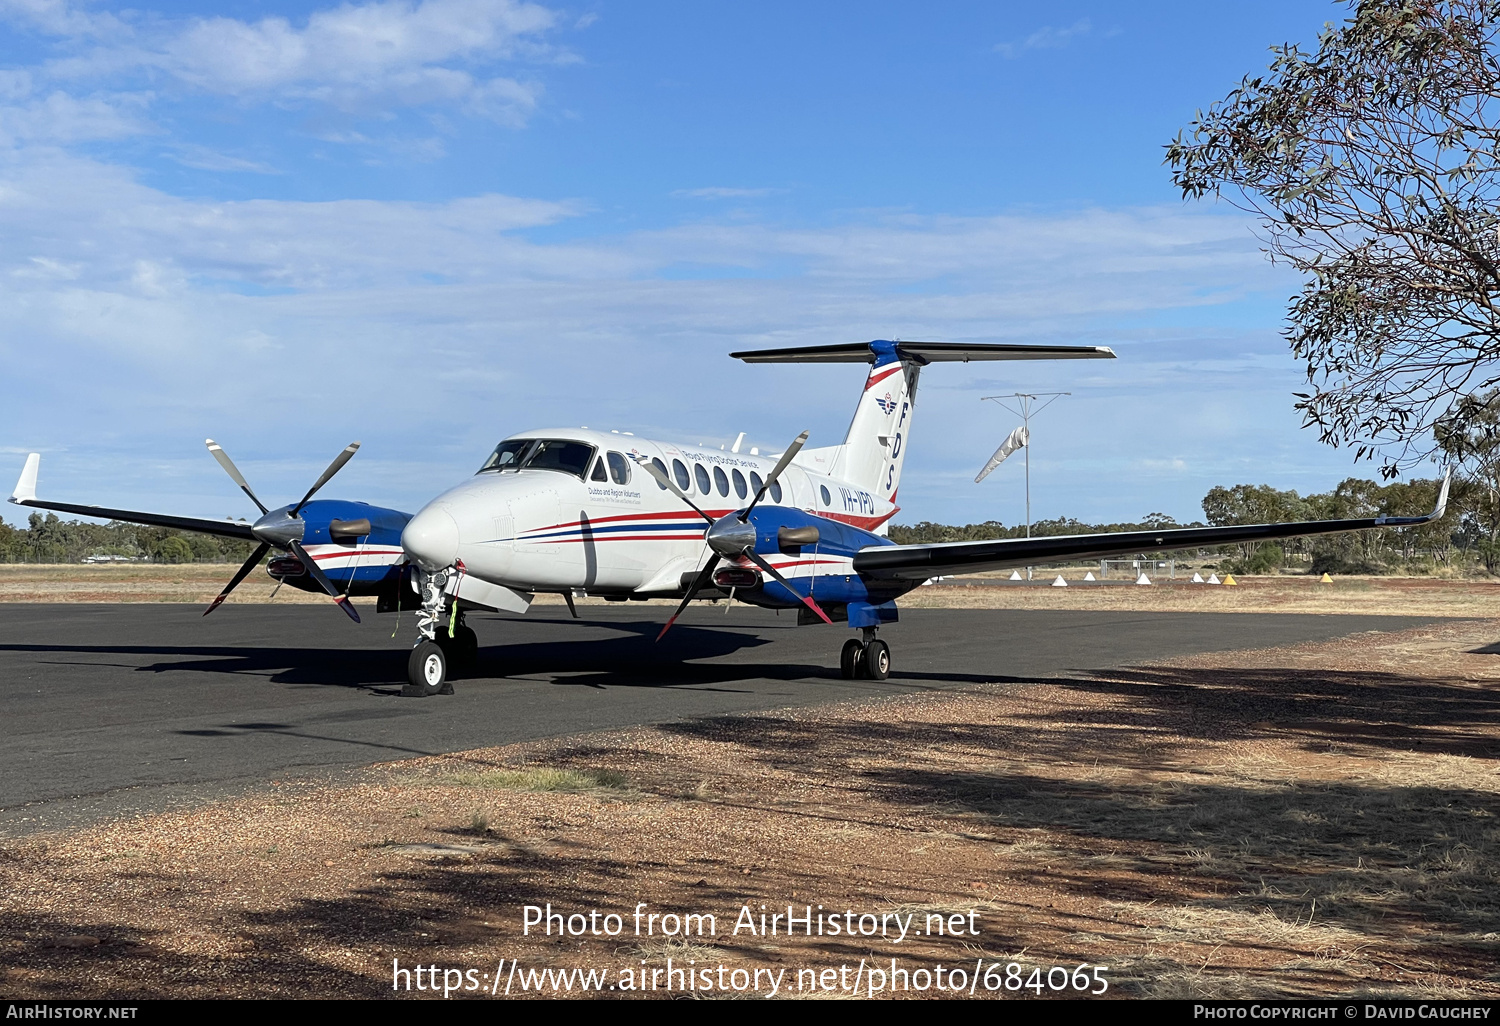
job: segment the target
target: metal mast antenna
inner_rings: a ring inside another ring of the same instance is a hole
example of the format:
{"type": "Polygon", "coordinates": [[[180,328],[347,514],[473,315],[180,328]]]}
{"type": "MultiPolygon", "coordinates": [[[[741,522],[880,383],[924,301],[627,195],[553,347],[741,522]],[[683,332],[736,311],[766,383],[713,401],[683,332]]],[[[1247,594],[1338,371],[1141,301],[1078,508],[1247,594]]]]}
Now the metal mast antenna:
{"type": "Polygon", "coordinates": [[[1031,448],[1029,428],[1029,419],[1034,414],[1038,414],[1062,396],[1070,396],[1071,392],[1055,392],[1051,393],[1015,393],[1004,396],[983,397],[983,401],[994,401],[1005,409],[1022,417],[1027,439],[1024,449],[1025,479],[1026,537],[1030,538],[1031,515],[1030,504],[1029,469],[1029,455],[1031,448]],[[1005,400],[1012,400],[1015,406],[1008,404],[1005,400]],[[1039,399],[1046,400],[1036,405],[1039,399]]]}

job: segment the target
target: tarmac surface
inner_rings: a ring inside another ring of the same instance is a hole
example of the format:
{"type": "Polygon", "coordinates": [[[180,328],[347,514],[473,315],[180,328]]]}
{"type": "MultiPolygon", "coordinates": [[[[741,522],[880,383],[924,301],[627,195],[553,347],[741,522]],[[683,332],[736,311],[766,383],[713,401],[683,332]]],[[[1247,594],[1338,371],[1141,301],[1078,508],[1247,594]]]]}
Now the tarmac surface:
{"type": "Polygon", "coordinates": [[[842,680],[837,669],[839,648],[850,631],[795,626],[795,617],[742,606],[694,608],[658,644],[653,641],[668,610],[635,606],[580,608],[581,620],[570,620],[564,607],[537,606],[528,617],[469,616],[481,646],[478,672],[455,682],[456,695],[421,699],[400,697],[416,617],[385,615],[355,626],[334,608],[230,604],[206,620],[199,605],[0,605],[0,836],[13,836],[171,808],[246,791],[278,778],[332,777],[374,763],[597,730],[746,711],[1004,682],[1020,685],[1182,655],[1327,640],[1365,631],[1397,630],[1432,622],[1427,617],[919,609],[881,630],[892,651],[892,676],[884,682],[842,680]]]}

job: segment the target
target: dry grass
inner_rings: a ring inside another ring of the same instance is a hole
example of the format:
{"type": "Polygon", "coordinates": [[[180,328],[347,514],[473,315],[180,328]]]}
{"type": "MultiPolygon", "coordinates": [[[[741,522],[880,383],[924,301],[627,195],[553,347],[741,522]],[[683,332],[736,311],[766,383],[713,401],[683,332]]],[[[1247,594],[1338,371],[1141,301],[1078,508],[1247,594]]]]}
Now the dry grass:
{"type": "MultiPolygon", "coordinates": [[[[0,602],[15,603],[188,603],[205,605],[217,596],[238,567],[231,564],[112,564],[90,565],[68,564],[0,564],[0,602]]],[[[270,601],[277,584],[262,571],[252,572],[228,601],[260,603],[270,601]]],[[[326,598],[283,586],[273,600],[278,603],[301,603],[326,602],[326,598]]]]}
{"type": "MultiPolygon", "coordinates": [[[[899,601],[908,608],[1073,609],[1164,611],[1344,613],[1391,613],[1447,617],[1500,617],[1500,582],[1443,580],[1427,578],[1341,578],[1323,585],[1316,578],[1288,576],[1241,578],[1236,588],[1159,580],[1151,586],[1082,583],[1083,568],[1064,573],[1075,585],[1057,589],[1042,582],[1024,585],[967,585],[963,576],[917,589],[899,601]]],[[[235,570],[229,564],[24,565],[0,564],[0,602],[159,602],[208,604],[235,570]]],[[[258,603],[269,602],[276,585],[262,572],[255,572],[236,591],[229,602],[258,603]]],[[[321,603],[325,598],[285,586],[276,593],[275,603],[321,603]]],[[[562,605],[560,594],[536,594],[536,605],[562,605]]],[[[602,598],[579,596],[574,603],[580,606],[606,605],[602,598]]],[[[645,605],[675,606],[677,599],[660,599],[645,605]]]]}
{"type": "Polygon", "coordinates": [[[443,774],[438,781],[460,786],[490,790],[511,790],[545,792],[621,791],[628,788],[628,780],[625,774],[613,770],[546,767],[528,767],[517,769],[494,769],[443,774]]]}
{"type": "Polygon", "coordinates": [[[1012,960],[1026,967],[1108,965],[1114,994],[1183,998],[1368,996],[1500,998],[1500,670],[1494,622],[1459,622],[1270,651],[1213,655],[1097,675],[786,712],[721,717],[377,766],[351,785],[292,784],[197,810],[0,844],[0,984],[12,996],[374,996],[388,992],[390,959],[482,968],[505,956],[530,966],[659,966],[667,958],[794,971],[898,957],[908,966],[1012,960]],[[731,935],[739,909],[790,905],[881,914],[976,914],[979,937],[910,937],[899,949],[873,938],[731,935]],[[547,903],[564,910],[714,912],[721,926],[714,938],[522,936],[520,906],[547,903]]]}

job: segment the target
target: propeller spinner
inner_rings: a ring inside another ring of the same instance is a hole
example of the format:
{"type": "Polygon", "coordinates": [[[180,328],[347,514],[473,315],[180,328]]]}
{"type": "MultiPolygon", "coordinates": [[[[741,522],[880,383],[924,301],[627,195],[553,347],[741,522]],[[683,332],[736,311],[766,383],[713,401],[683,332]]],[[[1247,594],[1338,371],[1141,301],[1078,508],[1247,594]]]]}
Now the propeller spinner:
{"type": "Polygon", "coordinates": [[[295,506],[271,511],[260,501],[228,455],[214,440],[208,438],[206,445],[213,456],[259,509],[263,515],[252,525],[251,530],[260,543],[205,612],[204,617],[215,610],[245,578],[273,547],[294,555],[313,578],[353,621],[360,622],[358,612],[349,601],[327,577],[301,544],[306,525],[298,514],[318,490],[330,480],[358,451],[361,442],[353,442],[340,453],[295,506]]]}
{"type": "Polygon", "coordinates": [[[800,595],[787,579],[755,551],[756,530],[750,519],[755,507],[767,493],[806,442],[810,434],[804,430],[783,454],[750,503],[744,510],[715,519],[706,513],[658,466],[648,461],[639,461],[642,468],[656,481],[683,501],[709,524],[705,539],[713,553],[687,592],[679,606],[657,636],[658,642],[685,610],[697,593],[713,579],[714,573],[721,561],[742,557],[747,559],[793,594],[825,622],[832,624],[831,620],[811,597],[800,595]]]}

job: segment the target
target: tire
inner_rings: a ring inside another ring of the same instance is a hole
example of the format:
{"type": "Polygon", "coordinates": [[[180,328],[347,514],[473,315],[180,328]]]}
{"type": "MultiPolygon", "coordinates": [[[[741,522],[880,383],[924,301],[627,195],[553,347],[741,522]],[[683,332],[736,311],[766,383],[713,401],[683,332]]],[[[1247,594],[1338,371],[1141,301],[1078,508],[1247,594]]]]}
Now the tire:
{"type": "Polygon", "coordinates": [[[438,643],[442,646],[450,661],[450,674],[455,676],[472,671],[477,664],[478,656],[478,639],[473,629],[464,624],[456,628],[452,638],[448,637],[445,630],[440,630],[438,634],[438,643]]]}
{"type": "Polygon", "coordinates": [[[870,642],[864,649],[860,664],[864,677],[873,680],[884,680],[888,678],[890,667],[890,657],[888,644],[877,639],[870,642]]]}
{"type": "Polygon", "coordinates": [[[860,674],[860,665],[863,648],[862,643],[857,639],[850,638],[843,646],[840,657],[840,671],[843,679],[856,679],[860,674]]]}
{"type": "Polygon", "coordinates": [[[423,640],[412,651],[408,660],[408,683],[403,690],[404,695],[415,697],[429,697],[443,693],[446,688],[451,693],[447,685],[449,655],[435,641],[423,640]]]}

